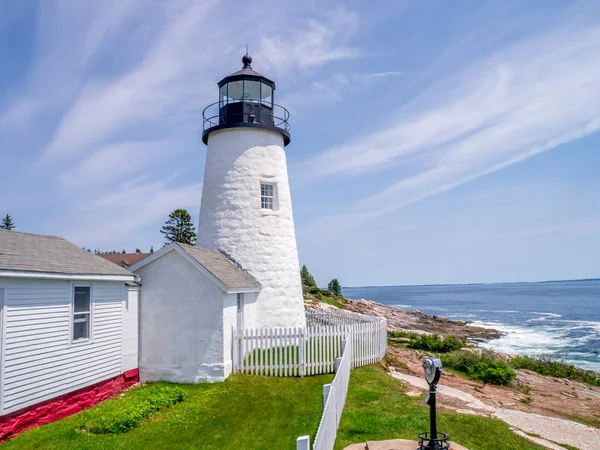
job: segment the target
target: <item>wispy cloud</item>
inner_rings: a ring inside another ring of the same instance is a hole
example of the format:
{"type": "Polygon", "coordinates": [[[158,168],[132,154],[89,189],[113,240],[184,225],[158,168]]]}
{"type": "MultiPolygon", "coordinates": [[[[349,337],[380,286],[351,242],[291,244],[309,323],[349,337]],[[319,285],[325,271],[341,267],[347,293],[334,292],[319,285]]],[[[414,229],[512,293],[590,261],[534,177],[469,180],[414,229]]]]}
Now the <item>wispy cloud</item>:
{"type": "Polygon", "coordinates": [[[59,178],[64,185],[79,189],[87,187],[96,187],[102,184],[119,182],[129,175],[142,173],[166,160],[180,156],[183,151],[176,141],[134,141],[132,142],[122,142],[102,147],[80,163],[62,173],[59,178]]]}
{"type": "Polygon", "coordinates": [[[207,75],[202,69],[202,62],[210,62],[218,51],[215,45],[205,40],[201,54],[194,54],[190,48],[192,42],[196,42],[194,37],[198,38],[198,31],[207,20],[210,8],[214,7],[214,2],[190,2],[184,7],[178,8],[172,12],[156,41],[139,65],[123,76],[111,82],[86,85],[60,124],[46,154],[48,158],[68,156],[100,142],[118,131],[160,119],[169,120],[169,110],[177,106],[180,114],[187,112],[192,108],[197,108],[197,102],[200,95],[197,79],[207,75]]]}
{"type": "Polygon", "coordinates": [[[39,6],[37,16],[36,47],[33,67],[24,81],[23,85],[14,88],[15,96],[11,104],[0,113],[0,125],[15,128],[26,126],[35,114],[70,100],[77,90],[89,63],[124,24],[133,19],[136,10],[140,5],[140,0],[113,0],[80,2],[76,0],[64,0],[59,2],[42,2],[39,6]]]}
{"type": "MultiPolygon", "coordinates": [[[[358,15],[343,8],[333,9],[327,5],[314,9],[305,8],[298,17],[295,10],[274,1],[259,8],[241,1],[235,8],[240,14],[231,15],[231,5],[224,6],[223,0],[151,2],[136,0],[114,0],[81,2],[64,0],[59,2],[44,2],[37,11],[37,24],[35,28],[35,49],[30,70],[0,103],[0,131],[16,135],[43,123],[44,134],[49,136],[42,148],[38,145],[45,137],[37,135],[33,171],[59,204],[64,200],[63,224],[55,222],[53,231],[91,246],[90,240],[114,237],[117,229],[124,239],[162,217],[177,205],[196,209],[200,201],[199,183],[201,171],[193,178],[188,167],[181,167],[181,161],[198,150],[202,108],[217,99],[216,81],[228,71],[237,69],[243,42],[258,43],[253,56],[261,71],[291,80],[309,72],[303,79],[313,82],[312,71],[332,62],[356,57],[359,53],[350,40],[360,25],[358,15]],[[263,14],[266,7],[272,14],[263,14]],[[126,187],[123,180],[132,180],[126,187]],[[131,215],[132,204],[137,212],[131,215]]],[[[37,198],[32,185],[29,197],[37,198]]]]}
{"type": "Polygon", "coordinates": [[[259,58],[266,71],[275,75],[285,74],[296,69],[310,69],[333,61],[358,57],[360,53],[359,49],[350,45],[349,41],[359,27],[359,19],[358,15],[343,8],[339,8],[323,15],[322,19],[308,19],[306,25],[294,30],[290,33],[272,35],[263,37],[260,42],[259,58]]]}
{"type": "Polygon", "coordinates": [[[134,180],[107,191],[106,194],[85,204],[78,205],[71,211],[72,221],[59,227],[59,231],[75,242],[98,246],[105,246],[120,240],[123,244],[128,243],[138,246],[144,244],[135,236],[134,231],[147,230],[166,218],[173,209],[182,208],[190,210],[193,217],[196,217],[203,183],[196,183],[191,185],[179,186],[174,185],[174,176],[156,181],[146,181],[134,180]]]}
{"type": "Polygon", "coordinates": [[[284,104],[288,105],[289,109],[294,110],[295,108],[304,107],[318,103],[321,106],[340,102],[348,98],[349,93],[358,93],[367,90],[372,87],[377,83],[383,82],[390,78],[394,78],[405,74],[401,71],[388,71],[376,73],[347,73],[337,72],[323,79],[316,80],[308,84],[304,90],[291,93],[284,97],[281,101],[284,104]]]}
{"type": "Polygon", "coordinates": [[[563,28],[518,42],[454,76],[440,81],[401,110],[379,131],[336,147],[295,167],[295,171],[302,172],[309,166],[314,179],[331,175],[356,176],[403,164],[410,164],[406,170],[414,169],[414,174],[398,180],[385,189],[357,202],[349,210],[375,217],[516,163],[537,154],[596,132],[600,127],[600,87],[596,76],[600,69],[600,29],[596,22],[563,28]]]}

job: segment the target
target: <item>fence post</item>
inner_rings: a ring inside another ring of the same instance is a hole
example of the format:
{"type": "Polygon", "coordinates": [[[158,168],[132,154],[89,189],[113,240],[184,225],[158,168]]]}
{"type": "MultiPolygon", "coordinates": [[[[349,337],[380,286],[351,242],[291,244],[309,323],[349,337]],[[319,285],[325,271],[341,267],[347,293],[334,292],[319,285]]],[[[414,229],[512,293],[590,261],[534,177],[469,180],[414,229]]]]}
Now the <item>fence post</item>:
{"type": "Polygon", "coordinates": [[[307,434],[306,436],[302,436],[297,438],[296,445],[296,450],[310,450],[310,438],[307,434]]]}
{"type": "Polygon", "coordinates": [[[337,357],[339,358],[335,358],[334,364],[334,368],[336,374],[337,373],[341,362],[342,357],[337,357]]]}
{"type": "Polygon", "coordinates": [[[331,389],[332,385],[330,384],[325,384],[323,387],[323,394],[322,407],[324,411],[331,389]]]}
{"type": "Polygon", "coordinates": [[[303,377],[306,373],[306,365],[305,361],[306,357],[305,355],[306,335],[306,328],[299,328],[300,335],[299,344],[299,356],[300,372],[300,376],[303,377]]]}

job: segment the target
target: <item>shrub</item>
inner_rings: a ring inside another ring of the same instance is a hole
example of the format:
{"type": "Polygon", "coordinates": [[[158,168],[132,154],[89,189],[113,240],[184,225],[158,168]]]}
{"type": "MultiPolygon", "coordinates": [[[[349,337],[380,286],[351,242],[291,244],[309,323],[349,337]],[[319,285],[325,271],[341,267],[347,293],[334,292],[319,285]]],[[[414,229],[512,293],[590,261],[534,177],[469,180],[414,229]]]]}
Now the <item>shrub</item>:
{"type": "Polygon", "coordinates": [[[184,400],[185,394],[181,388],[159,384],[155,384],[136,389],[119,398],[109,400],[96,407],[86,411],[83,428],[91,433],[102,434],[117,434],[126,432],[138,426],[144,419],[161,410],[184,400]]]}
{"type": "Polygon", "coordinates": [[[338,300],[329,296],[330,292],[328,291],[319,291],[316,296],[323,302],[329,304],[338,308],[343,308],[344,304],[338,300]],[[323,292],[325,292],[328,294],[323,294],[323,292]]]}
{"type": "Polygon", "coordinates": [[[408,345],[409,348],[422,350],[437,353],[446,353],[458,350],[466,346],[466,343],[464,339],[460,339],[454,336],[447,336],[443,338],[435,334],[433,335],[429,335],[411,336],[411,341],[408,345]]]}
{"type": "Polygon", "coordinates": [[[337,295],[341,294],[341,285],[337,279],[338,278],[333,278],[328,284],[328,290],[329,290],[333,292],[337,295]]]}
{"type": "Polygon", "coordinates": [[[417,338],[418,336],[416,333],[403,331],[392,331],[388,330],[388,338],[417,338]]]}
{"type": "Polygon", "coordinates": [[[482,381],[486,383],[504,386],[510,384],[510,382],[516,378],[516,374],[504,360],[497,359],[493,352],[489,351],[478,353],[467,351],[460,351],[440,356],[444,367],[452,368],[467,375],[469,378],[482,381]]]}
{"type": "Polygon", "coordinates": [[[600,386],[600,377],[592,372],[574,366],[574,365],[565,363],[548,356],[543,356],[538,358],[534,358],[525,356],[516,356],[511,361],[511,366],[516,369],[527,369],[543,375],[571,379],[587,383],[596,386],[600,386]]]}

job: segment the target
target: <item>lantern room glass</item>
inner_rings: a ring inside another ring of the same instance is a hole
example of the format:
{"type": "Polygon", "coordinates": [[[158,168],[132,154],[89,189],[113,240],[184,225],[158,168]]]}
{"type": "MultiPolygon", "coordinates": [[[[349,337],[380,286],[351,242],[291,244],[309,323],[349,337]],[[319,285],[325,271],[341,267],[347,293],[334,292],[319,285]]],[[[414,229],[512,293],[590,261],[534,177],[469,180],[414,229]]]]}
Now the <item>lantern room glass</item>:
{"type": "Polygon", "coordinates": [[[221,106],[242,101],[260,103],[271,108],[273,107],[273,89],[271,85],[259,81],[251,80],[240,80],[236,81],[232,81],[223,85],[220,89],[219,101],[221,106]]]}

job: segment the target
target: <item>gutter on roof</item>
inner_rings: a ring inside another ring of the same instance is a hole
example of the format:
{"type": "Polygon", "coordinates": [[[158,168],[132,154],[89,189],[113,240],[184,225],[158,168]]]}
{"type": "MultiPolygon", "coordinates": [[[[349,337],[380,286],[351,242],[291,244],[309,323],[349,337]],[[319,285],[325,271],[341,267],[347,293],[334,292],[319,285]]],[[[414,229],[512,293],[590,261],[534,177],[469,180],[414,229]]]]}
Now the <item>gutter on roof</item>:
{"type": "Polygon", "coordinates": [[[131,281],[138,282],[140,277],[135,274],[128,275],[108,274],[103,275],[95,274],[65,274],[61,273],[39,272],[18,271],[0,270],[0,277],[34,279],[34,278],[43,279],[58,279],[75,280],[98,281],[122,281],[124,282],[131,281]]]}

